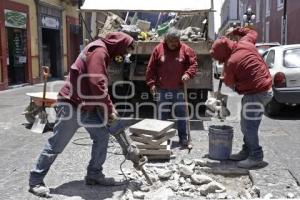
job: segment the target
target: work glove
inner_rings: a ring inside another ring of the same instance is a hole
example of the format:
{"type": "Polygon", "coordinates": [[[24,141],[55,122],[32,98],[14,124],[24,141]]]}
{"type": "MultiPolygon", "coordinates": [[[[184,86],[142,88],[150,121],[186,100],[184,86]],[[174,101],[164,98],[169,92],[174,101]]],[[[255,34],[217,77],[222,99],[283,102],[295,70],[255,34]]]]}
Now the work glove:
{"type": "Polygon", "coordinates": [[[150,88],[150,92],[154,97],[157,92],[157,89],[155,85],[154,85],[150,88]]]}
{"type": "Polygon", "coordinates": [[[185,82],[190,80],[190,76],[188,74],[184,74],[182,77],[182,81],[184,81],[185,82]]]}

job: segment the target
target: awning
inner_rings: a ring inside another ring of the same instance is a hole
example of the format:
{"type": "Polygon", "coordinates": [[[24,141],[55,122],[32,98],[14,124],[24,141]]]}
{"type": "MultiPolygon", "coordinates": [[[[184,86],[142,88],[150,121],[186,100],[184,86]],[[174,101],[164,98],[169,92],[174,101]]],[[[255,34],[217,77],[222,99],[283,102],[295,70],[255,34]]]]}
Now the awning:
{"type": "Polygon", "coordinates": [[[81,6],[81,10],[88,11],[145,11],[168,12],[166,11],[173,12],[186,12],[206,10],[211,10],[211,0],[85,0],[83,6],[81,6]]]}

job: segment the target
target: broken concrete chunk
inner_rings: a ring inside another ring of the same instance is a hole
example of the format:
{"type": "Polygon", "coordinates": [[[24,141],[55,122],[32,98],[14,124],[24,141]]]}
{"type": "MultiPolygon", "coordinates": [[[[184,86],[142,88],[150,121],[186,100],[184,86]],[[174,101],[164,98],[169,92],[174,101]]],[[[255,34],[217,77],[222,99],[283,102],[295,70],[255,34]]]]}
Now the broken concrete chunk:
{"type": "Polygon", "coordinates": [[[291,199],[295,198],[295,194],[291,193],[290,191],[288,194],[287,192],[287,198],[291,199]]]}
{"type": "Polygon", "coordinates": [[[207,166],[207,161],[205,161],[201,159],[194,159],[194,162],[196,166],[204,167],[207,166]]]}
{"type": "Polygon", "coordinates": [[[191,176],[192,184],[199,185],[201,185],[209,183],[213,181],[214,180],[210,177],[205,175],[202,175],[194,174],[191,176]]]}
{"type": "Polygon", "coordinates": [[[269,199],[273,198],[273,194],[271,193],[269,193],[265,195],[264,198],[265,199],[269,199]]]}
{"type": "Polygon", "coordinates": [[[150,187],[145,185],[142,185],[139,189],[140,191],[145,192],[149,192],[150,191],[150,187]]]}
{"type": "Polygon", "coordinates": [[[167,187],[171,189],[175,192],[177,192],[179,189],[179,185],[178,181],[171,181],[167,183],[167,187]]]}
{"type": "Polygon", "coordinates": [[[208,183],[210,184],[202,185],[200,188],[200,194],[204,196],[206,196],[210,193],[218,193],[225,192],[226,190],[226,188],[221,184],[214,181],[212,182],[208,183]]]}
{"type": "Polygon", "coordinates": [[[187,165],[191,165],[193,162],[193,160],[185,158],[186,159],[183,159],[182,163],[183,161],[183,164],[187,165]]]}
{"type": "Polygon", "coordinates": [[[179,171],[181,176],[185,177],[189,177],[190,176],[195,172],[192,171],[194,170],[189,167],[185,165],[179,165],[179,171]]]}
{"type": "Polygon", "coordinates": [[[227,197],[227,193],[219,193],[217,197],[219,199],[226,199],[227,197]]]}
{"type": "Polygon", "coordinates": [[[184,177],[180,177],[179,180],[179,182],[181,185],[185,183],[185,181],[184,177]]]}
{"type": "Polygon", "coordinates": [[[255,198],[260,197],[260,188],[256,186],[253,186],[251,189],[250,194],[255,198]]]}
{"type": "Polygon", "coordinates": [[[158,173],[158,177],[163,180],[167,180],[170,179],[171,175],[172,177],[173,171],[169,170],[159,170],[158,173]]]}
{"type": "Polygon", "coordinates": [[[134,191],[133,193],[133,197],[137,199],[144,199],[145,198],[145,194],[139,191],[134,191]]]}
{"type": "Polygon", "coordinates": [[[245,190],[240,191],[238,194],[238,196],[242,199],[252,199],[252,197],[249,191],[244,189],[245,190]]]}

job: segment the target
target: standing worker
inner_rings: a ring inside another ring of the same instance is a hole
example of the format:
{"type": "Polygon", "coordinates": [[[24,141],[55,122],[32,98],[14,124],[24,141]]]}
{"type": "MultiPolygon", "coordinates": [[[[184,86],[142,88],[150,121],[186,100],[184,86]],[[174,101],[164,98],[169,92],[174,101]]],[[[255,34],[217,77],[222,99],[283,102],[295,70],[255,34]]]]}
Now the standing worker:
{"type": "Polygon", "coordinates": [[[70,71],[66,82],[59,92],[57,110],[57,119],[53,130],[54,134],[49,138],[37,161],[36,166],[31,170],[29,180],[29,191],[39,196],[46,196],[50,193],[44,182],[44,178],[58,155],[62,152],[77,130],[81,126],[85,127],[93,141],[91,155],[91,159],[88,165],[85,180],[86,184],[114,185],[118,183],[112,178],[106,178],[102,172],[102,166],[105,161],[107,152],[109,137],[109,132],[105,126],[105,122],[115,120],[118,116],[108,93],[108,79],[107,68],[110,60],[118,55],[123,55],[133,48],[133,38],[124,33],[118,32],[109,33],[105,38],[100,38],[87,45],[70,68],[70,71]]]}
{"type": "Polygon", "coordinates": [[[180,41],[180,31],[171,27],[165,35],[164,41],[157,45],[154,49],[147,67],[146,76],[146,81],[152,95],[157,94],[158,100],[158,119],[166,120],[171,117],[171,113],[176,114],[172,118],[177,118],[177,125],[179,140],[179,144],[183,147],[187,147],[188,143],[187,129],[186,110],[184,97],[183,84],[195,76],[197,71],[197,58],[193,49],[180,41]],[[171,109],[175,109],[173,113],[171,109]]]}
{"type": "Polygon", "coordinates": [[[221,63],[224,63],[223,79],[224,83],[238,93],[244,95],[242,99],[241,119],[240,124],[244,143],[242,149],[239,153],[230,155],[230,159],[238,161],[237,166],[243,168],[249,168],[258,167],[263,165],[263,152],[262,148],[259,144],[258,130],[264,111],[264,106],[271,100],[273,95],[272,90],[272,78],[267,66],[256,49],[255,45],[257,37],[257,32],[248,28],[238,28],[230,29],[227,33],[227,37],[236,36],[240,37],[238,41],[232,41],[226,37],[219,38],[213,44],[210,52],[212,57],[221,63]]]}

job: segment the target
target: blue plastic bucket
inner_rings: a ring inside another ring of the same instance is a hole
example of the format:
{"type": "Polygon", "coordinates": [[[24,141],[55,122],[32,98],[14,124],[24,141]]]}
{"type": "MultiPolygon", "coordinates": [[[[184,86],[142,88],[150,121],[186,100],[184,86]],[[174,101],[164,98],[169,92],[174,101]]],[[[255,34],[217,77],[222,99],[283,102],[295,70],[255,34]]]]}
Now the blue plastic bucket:
{"type": "Polygon", "coordinates": [[[224,160],[229,159],[232,149],[233,129],[233,127],[224,125],[211,125],[213,126],[209,126],[209,156],[211,159],[218,160],[224,160]]]}

